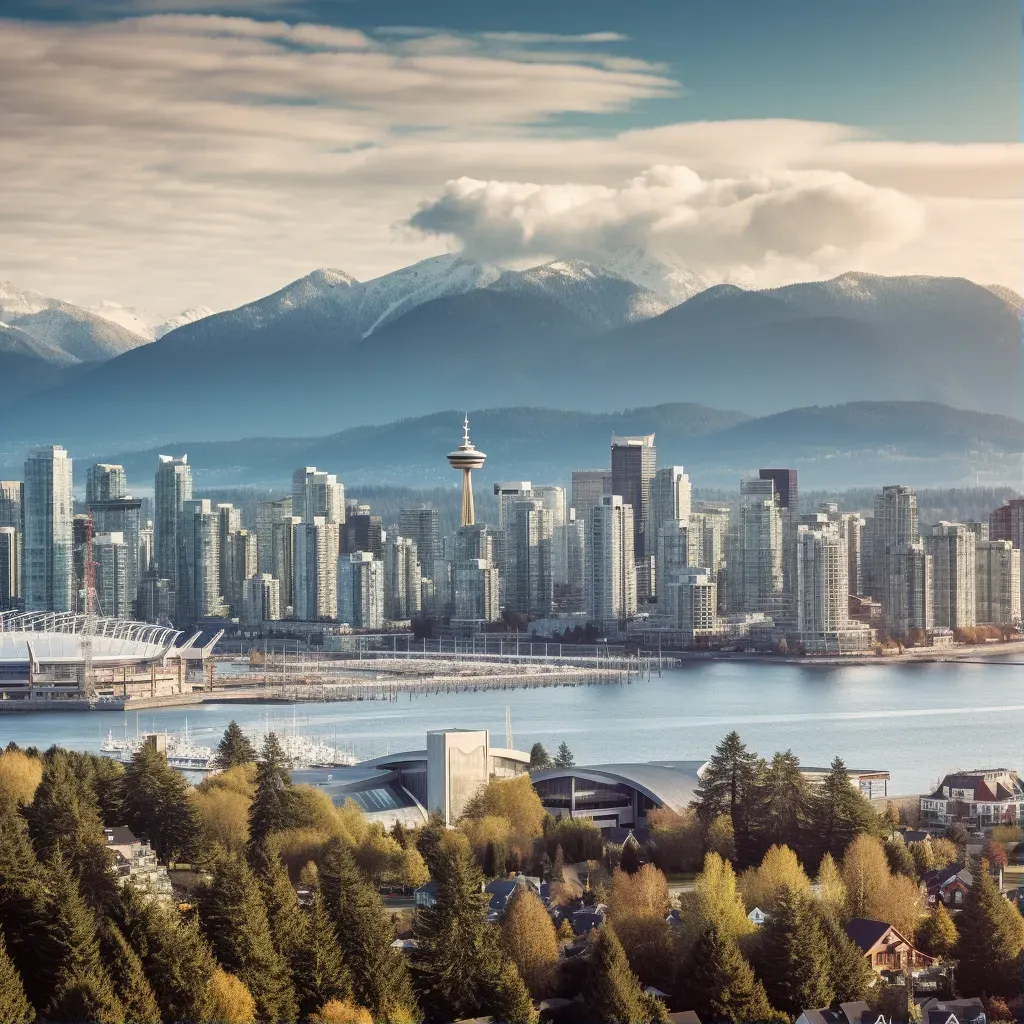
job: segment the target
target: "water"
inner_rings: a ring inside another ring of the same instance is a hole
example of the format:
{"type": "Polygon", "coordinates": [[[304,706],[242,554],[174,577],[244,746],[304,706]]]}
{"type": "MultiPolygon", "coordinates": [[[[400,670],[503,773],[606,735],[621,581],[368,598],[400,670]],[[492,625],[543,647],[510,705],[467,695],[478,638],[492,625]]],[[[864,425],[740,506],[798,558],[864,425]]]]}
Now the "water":
{"type": "MultiPolygon", "coordinates": [[[[1024,768],[1024,666],[996,659],[984,664],[941,664],[816,667],[739,662],[702,662],[628,685],[493,691],[398,698],[397,702],[362,702],[298,705],[294,713],[286,706],[216,705],[139,712],[138,725],[142,731],[180,730],[187,719],[196,744],[214,745],[231,717],[252,730],[298,728],[364,757],[424,746],[426,730],[448,727],[489,728],[495,745],[504,745],[504,708],[510,706],[516,748],[526,749],[539,740],[552,752],[565,739],[579,764],[664,758],[695,759],[708,756],[724,734],[735,727],[749,746],[767,757],[777,750],[792,749],[805,765],[825,766],[838,753],[850,767],[891,771],[890,795],[923,792],[953,768],[1002,766],[1024,768]]],[[[0,716],[0,741],[45,747],[53,743],[94,752],[109,729],[122,735],[127,717],[114,711],[88,714],[38,713],[0,716]]],[[[135,732],[136,714],[127,715],[128,731],[135,732]]]]}

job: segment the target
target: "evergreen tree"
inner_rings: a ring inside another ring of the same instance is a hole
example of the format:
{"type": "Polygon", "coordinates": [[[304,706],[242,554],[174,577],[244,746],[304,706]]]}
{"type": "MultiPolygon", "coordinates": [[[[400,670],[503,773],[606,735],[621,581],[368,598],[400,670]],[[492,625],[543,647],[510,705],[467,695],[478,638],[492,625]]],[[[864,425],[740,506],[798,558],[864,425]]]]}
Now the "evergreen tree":
{"type": "Polygon", "coordinates": [[[211,994],[210,983],[217,965],[209,945],[201,933],[195,919],[185,920],[174,917],[171,911],[151,918],[162,931],[152,936],[150,963],[143,962],[166,1021],[198,1021],[210,1019],[211,994]]]}
{"type": "Polygon", "coordinates": [[[218,768],[226,770],[244,764],[256,763],[257,755],[254,746],[235,720],[231,720],[228,725],[218,746],[215,758],[215,764],[218,768]]]}
{"type": "Polygon", "coordinates": [[[551,767],[552,763],[550,756],[542,743],[536,741],[531,748],[530,755],[530,760],[528,768],[530,771],[545,769],[551,767]]]}
{"type": "Polygon", "coordinates": [[[632,875],[637,873],[640,869],[641,865],[640,850],[639,844],[631,831],[623,844],[621,857],[619,865],[622,871],[632,875]]]}
{"type": "Polygon", "coordinates": [[[263,898],[255,877],[243,859],[231,858],[219,864],[201,906],[202,923],[220,965],[243,982],[255,1000],[259,1016],[270,1021],[292,1021],[297,1009],[288,964],[274,946],[263,898]]]}
{"type": "Polygon", "coordinates": [[[104,825],[110,827],[121,825],[125,822],[124,801],[124,782],[125,770],[122,764],[110,757],[91,755],[93,764],[92,785],[98,804],[101,817],[104,825]]]}
{"type": "Polygon", "coordinates": [[[266,736],[256,774],[256,791],[249,812],[249,841],[251,850],[255,850],[265,843],[273,832],[287,828],[291,819],[291,781],[289,771],[290,764],[276,735],[272,732],[266,736]]]}
{"type": "Polygon", "coordinates": [[[582,990],[587,1021],[596,1024],[649,1024],[653,1021],[666,1021],[667,1015],[661,1003],[645,993],[638,979],[630,968],[625,953],[611,925],[606,925],[599,932],[596,940],[593,944],[582,990]]]}
{"type": "Polygon", "coordinates": [[[503,958],[493,983],[493,996],[490,1007],[492,1019],[501,1021],[505,1024],[536,1024],[538,1015],[533,1005],[529,991],[514,963],[503,958]]]}
{"type": "Polygon", "coordinates": [[[416,845],[431,875],[433,875],[441,845],[447,832],[443,819],[437,814],[433,813],[428,817],[428,822],[416,831],[415,838],[416,845]]]}
{"type": "Polygon", "coordinates": [[[930,956],[946,959],[952,956],[957,944],[958,934],[957,927],[943,903],[939,902],[934,912],[922,918],[915,932],[915,946],[930,956]]]}
{"type": "Polygon", "coordinates": [[[294,975],[301,1016],[307,1016],[330,1000],[348,1001],[352,994],[352,977],[345,964],[332,922],[319,887],[315,885],[311,890],[309,903],[305,915],[304,936],[294,961],[294,975]]]}
{"type": "Polygon", "coordinates": [[[132,1024],[161,1024],[161,1014],[155,995],[146,977],[141,961],[116,925],[107,919],[101,926],[99,935],[101,956],[118,997],[125,1011],[126,1020],[132,1024]]]}
{"type": "Polygon", "coordinates": [[[562,741],[556,753],[554,760],[554,767],[564,768],[575,767],[575,762],[574,757],[566,742],[562,741]]]}
{"type": "Polygon", "coordinates": [[[869,830],[873,821],[874,813],[865,798],[850,784],[848,772],[842,759],[836,756],[831,765],[830,770],[811,805],[811,830],[815,859],[820,860],[825,853],[830,853],[835,860],[841,860],[847,848],[856,836],[869,830]]]}
{"type": "Polygon", "coordinates": [[[320,869],[320,884],[327,911],[333,921],[343,959],[352,975],[354,1001],[368,1008],[377,1024],[406,1019],[415,1012],[415,1000],[404,955],[392,947],[394,931],[379,894],[360,873],[350,853],[340,840],[334,839],[325,850],[320,869]]]}
{"type": "Polygon", "coordinates": [[[758,859],[752,845],[757,789],[760,771],[757,756],[746,749],[737,732],[732,731],[720,742],[708,764],[696,794],[694,806],[702,826],[707,830],[718,816],[727,816],[732,822],[738,859],[744,864],[758,859]]]}
{"type": "Polygon", "coordinates": [[[30,1024],[37,1017],[25,993],[21,978],[14,963],[7,953],[3,930],[0,927],[0,1020],[7,1024],[30,1024]]]}
{"type": "Polygon", "coordinates": [[[199,826],[194,806],[188,796],[188,784],[182,775],[168,765],[165,755],[150,744],[145,744],[133,756],[125,771],[124,785],[125,793],[124,805],[127,823],[135,834],[147,839],[161,860],[170,861],[193,856],[199,845],[199,826]]]}
{"type": "Polygon", "coordinates": [[[98,1024],[120,1024],[125,1014],[102,961],[93,912],[82,897],[70,868],[59,855],[49,865],[48,882],[49,894],[47,924],[51,960],[49,966],[53,979],[53,989],[45,1014],[52,1022],[76,1022],[89,1021],[98,1024]]]}
{"type": "Polygon", "coordinates": [[[52,979],[48,971],[51,955],[47,941],[46,919],[48,896],[43,881],[43,871],[37,860],[29,838],[27,825],[22,817],[16,813],[0,814],[0,919],[6,932],[7,952],[20,975],[30,1002],[36,1006],[43,1006],[49,1001],[52,979]]]}
{"type": "Polygon", "coordinates": [[[834,997],[829,974],[829,950],[816,913],[805,895],[784,887],[778,894],[768,922],[762,927],[756,962],[757,970],[771,1004],[794,1017],[799,1016],[803,1009],[830,1005],[834,997]]]}
{"type": "Polygon", "coordinates": [[[695,1011],[704,1024],[743,1024],[777,1019],[777,1014],[772,1010],[763,987],[733,940],[723,937],[713,922],[708,925],[677,978],[678,1002],[695,1011]]]}
{"type": "Polygon", "coordinates": [[[762,856],[772,845],[785,846],[798,852],[802,850],[807,827],[811,797],[805,776],[801,772],[798,758],[789,751],[776,753],[766,769],[755,794],[756,808],[751,826],[755,834],[755,849],[762,856]]]}
{"type": "Polygon", "coordinates": [[[265,859],[262,872],[259,877],[269,924],[275,948],[293,966],[297,956],[306,941],[306,918],[299,904],[297,894],[284,865],[274,852],[265,859]]]}
{"type": "Polygon", "coordinates": [[[819,925],[827,947],[827,967],[830,987],[834,994],[834,1001],[840,1003],[864,1000],[875,982],[876,977],[867,958],[863,954],[862,950],[849,938],[837,919],[827,908],[823,908],[819,902],[817,906],[819,925]]]}
{"type": "Polygon", "coordinates": [[[902,838],[892,838],[884,843],[884,850],[890,871],[894,875],[903,875],[915,881],[917,880],[917,871],[914,858],[902,838]]]}
{"type": "Polygon", "coordinates": [[[955,948],[958,987],[964,992],[1009,997],[1018,995],[1021,985],[1021,956],[1024,949],[1024,919],[1014,905],[1002,896],[990,874],[983,870],[974,873],[974,882],[965,898],[963,910],[957,919],[958,940],[955,948]]]}
{"type": "Polygon", "coordinates": [[[429,1020],[440,1021],[477,1016],[484,1009],[486,993],[482,991],[485,971],[484,933],[490,898],[483,890],[481,873],[467,845],[451,837],[441,845],[433,878],[436,889],[434,904],[419,911],[416,924],[417,946],[412,956],[413,975],[422,1006],[429,1020]]]}

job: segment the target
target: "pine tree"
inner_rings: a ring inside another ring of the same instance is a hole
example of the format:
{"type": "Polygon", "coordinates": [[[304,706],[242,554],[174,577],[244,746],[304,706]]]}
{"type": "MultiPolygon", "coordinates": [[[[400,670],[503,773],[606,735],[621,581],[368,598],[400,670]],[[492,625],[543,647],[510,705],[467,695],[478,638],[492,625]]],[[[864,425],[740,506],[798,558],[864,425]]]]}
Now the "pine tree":
{"type": "Polygon", "coordinates": [[[357,1003],[368,1008],[377,1024],[406,1019],[415,1012],[415,1000],[404,955],[392,947],[394,931],[379,894],[361,875],[350,853],[340,840],[335,839],[326,847],[320,869],[320,883],[327,911],[333,922],[344,962],[351,973],[354,997],[357,1003]]]}
{"type": "Polygon", "coordinates": [[[746,749],[737,732],[732,731],[719,743],[705,770],[694,804],[700,823],[707,830],[718,816],[726,815],[732,822],[738,859],[744,864],[758,859],[752,845],[752,829],[755,817],[755,805],[760,766],[756,755],[746,749]]]}
{"type": "Polygon", "coordinates": [[[922,951],[931,956],[943,959],[951,957],[956,947],[958,936],[957,926],[941,901],[937,905],[934,912],[921,919],[915,934],[915,945],[922,951]]]}
{"type": "Polygon", "coordinates": [[[289,964],[294,965],[297,956],[306,941],[306,918],[299,904],[297,895],[286,868],[277,855],[271,852],[262,865],[263,870],[258,875],[274,945],[277,950],[289,964]]]}
{"type": "Polygon", "coordinates": [[[705,930],[679,974],[676,986],[678,1003],[695,1011],[704,1024],[736,1024],[771,1020],[776,1018],[763,987],[733,940],[723,937],[713,921],[705,930]]]}
{"type": "Polygon", "coordinates": [[[0,815],[0,921],[5,929],[8,954],[20,975],[30,1002],[37,1006],[44,1006],[50,998],[52,979],[48,970],[52,952],[47,943],[46,917],[48,897],[43,881],[43,871],[37,860],[29,838],[27,825],[21,816],[13,812],[0,815]]]}
{"type": "Polygon", "coordinates": [[[964,992],[1011,997],[1021,992],[1020,960],[1024,946],[1024,919],[1014,905],[1002,896],[989,872],[981,870],[974,874],[974,881],[965,899],[963,909],[957,920],[958,940],[955,948],[958,987],[964,992]]]}
{"type": "Polygon", "coordinates": [[[830,983],[828,945],[820,927],[817,914],[805,895],[784,887],[777,895],[770,918],[761,930],[756,966],[771,1004],[794,1017],[799,1016],[803,1009],[830,1005],[835,995],[830,983]]]}
{"type": "Polygon", "coordinates": [[[274,946],[264,902],[256,878],[243,860],[234,857],[219,864],[201,906],[202,923],[220,965],[243,982],[255,1000],[259,1016],[270,1021],[289,1021],[294,1019],[297,1007],[288,964],[274,946]]]}
{"type": "Polygon", "coordinates": [[[103,824],[108,827],[120,826],[125,821],[124,800],[124,781],[125,771],[124,766],[112,758],[92,755],[93,769],[92,786],[96,796],[103,824]]]}
{"type": "Polygon", "coordinates": [[[611,925],[605,925],[599,932],[596,940],[593,944],[582,990],[587,1021],[596,1024],[648,1024],[653,1021],[667,1020],[667,1015],[661,1003],[646,994],[630,968],[625,953],[611,925]]]}
{"type": "Polygon", "coordinates": [[[188,796],[188,784],[182,775],[168,765],[165,755],[150,744],[144,744],[125,769],[125,813],[128,825],[136,835],[147,839],[161,860],[169,861],[193,856],[199,845],[199,826],[194,806],[188,796]]]}
{"type": "Polygon", "coordinates": [[[228,725],[218,745],[215,764],[218,768],[226,770],[244,764],[256,763],[257,759],[256,751],[252,743],[242,730],[235,720],[231,720],[228,725]]]}
{"type": "Polygon", "coordinates": [[[554,759],[554,767],[567,768],[576,766],[573,754],[565,741],[562,741],[554,759]]]}
{"type": "Polygon", "coordinates": [[[447,828],[442,818],[437,813],[432,813],[429,817],[427,823],[419,828],[415,834],[415,843],[431,875],[433,874],[441,846],[447,833],[447,828]]]}
{"type": "Polygon", "coordinates": [[[25,993],[21,978],[13,962],[7,953],[3,929],[0,927],[0,1020],[7,1024],[30,1024],[37,1017],[25,993]]]}
{"type": "Polygon", "coordinates": [[[536,741],[531,748],[530,754],[529,771],[542,770],[551,767],[552,763],[550,756],[542,743],[536,741]]]}
{"type": "Polygon", "coordinates": [[[316,886],[311,889],[309,904],[305,913],[304,936],[294,961],[294,976],[301,1016],[307,1016],[330,1000],[348,1001],[352,994],[352,978],[344,961],[331,918],[328,914],[320,888],[316,886]]]}
{"type": "Polygon", "coordinates": [[[98,1024],[118,1024],[124,1018],[124,1011],[102,962],[94,915],[79,891],[78,886],[69,866],[59,856],[50,863],[48,876],[49,890],[47,925],[50,951],[53,958],[49,965],[53,979],[53,989],[45,1014],[51,1021],[73,1022],[94,1021],[98,1024]]]}
{"type": "Polygon", "coordinates": [[[619,865],[622,871],[632,875],[639,871],[641,866],[640,849],[638,842],[631,831],[623,844],[621,857],[619,865]]]}
{"type": "Polygon", "coordinates": [[[116,994],[125,1010],[126,1020],[133,1024],[161,1024],[161,1014],[155,995],[146,977],[141,961],[116,925],[107,919],[101,926],[99,935],[101,955],[116,994]]]}
{"type": "Polygon", "coordinates": [[[197,1021],[210,1019],[211,996],[210,983],[217,966],[211,949],[194,919],[183,920],[173,916],[173,912],[166,912],[150,919],[161,929],[159,934],[150,935],[152,953],[148,964],[144,962],[148,977],[167,1021],[197,1021]]]}
{"type": "Polygon", "coordinates": [[[831,765],[829,772],[811,804],[811,824],[810,833],[813,839],[815,859],[819,860],[828,852],[836,860],[841,860],[847,848],[856,836],[870,829],[874,815],[870,805],[858,791],[850,785],[848,772],[842,759],[836,756],[831,765]]]}
{"type": "Polygon", "coordinates": [[[773,845],[785,846],[796,851],[802,850],[807,827],[811,797],[806,779],[800,770],[799,760],[789,751],[775,754],[757,788],[756,797],[757,808],[751,825],[755,835],[755,848],[762,855],[773,845]]]}
{"type": "Polygon", "coordinates": [[[419,911],[416,924],[417,946],[413,952],[411,963],[420,1002],[429,1020],[436,1021],[477,1016],[483,1008],[484,933],[490,898],[482,889],[482,875],[467,845],[452,837],[442,844],[433,878],[436,889],[434,904],[419,911]]]}
{"type": "Polygon", "coordinates": [[[827,908],[823,908],[819,902],[816,907],[822,934],[826,942],[827,964],[829,984],[834,994],[834,1001],[839,1003],[860,1001],[864,1000],[875,982],[876,977],[867,959],[860,948],[847,935],[837,919],[827,908]]]}
{"type": "Polygon", "coordinates": [[[502,959],[492,985],[493,996],[488,1007],[493,1020],[501,1020],[505,1024],[536,1024],[539,1018],[537,1012],[534,1008],[529,991],[514,963],[507,959],[502,959]]]}
{"type": "Polygon", "coordinates": [[[256,791],[249,812],[249,841],[251,850],[255,850],[265,843],[272,833],[287,828],[291,817],[291,781],[289,771],[290,764],[276,735],[270,732],[263,745],[256,775],[256,791]]]}

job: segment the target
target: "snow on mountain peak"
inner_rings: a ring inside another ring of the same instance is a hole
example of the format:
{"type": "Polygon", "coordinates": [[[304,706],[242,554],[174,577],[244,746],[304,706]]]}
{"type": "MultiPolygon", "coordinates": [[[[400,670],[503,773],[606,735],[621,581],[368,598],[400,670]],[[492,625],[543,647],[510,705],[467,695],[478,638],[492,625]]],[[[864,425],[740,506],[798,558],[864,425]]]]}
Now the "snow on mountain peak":
{"type": "Polygon", "coordinates": [[[671,250],[655,250],[640,246],[629,246],[614,250],[598,262],[600,266],[610,272],[648,289],[672,305],[678,305],[707,288],[710,284],[704,277],[688,268],[682,258],[671,250]]]}
{"type": "Polygon", "coordinates": [[[104,300],[88,308],[91,312],[95,313],[107,321],[117,324],[148,341],[153,341],[155,337],[153,327],[147,318],[143,318],[136,310],[108,300],[104,300]]]}
{"type": "Polygon", "coordinates": [[[164,321],[153,328],[155,339],[159,339],[169,332],[178,328],[213,315],[214,311],[205,306],[198,306],[187,309],[181,313],[164,321]]]}

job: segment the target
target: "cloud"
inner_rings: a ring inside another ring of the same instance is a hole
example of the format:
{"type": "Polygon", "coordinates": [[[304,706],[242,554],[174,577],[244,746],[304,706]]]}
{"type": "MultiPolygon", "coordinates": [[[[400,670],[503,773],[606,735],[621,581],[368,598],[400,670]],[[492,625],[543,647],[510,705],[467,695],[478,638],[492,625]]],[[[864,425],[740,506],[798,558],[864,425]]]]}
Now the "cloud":
{"type": "Polygon", "coordinates": [[[918,201],[895,190],[868,185],[840,171],[804,170],[755,174],[740,178],[705,179],[686,166],[659,165],[650,168],[619,187],[570,183],[546,185],[465,178],[449,181],[438,198],[423,203],[407,223],[420,232],[445,238],[476,259],[502,261],[554,254],[594,255],[629,244],[670,248],[698,269],[723,278],[779,259],[826,264],[858,257],[873,250],[897,248],[917,238],[924,226],[924,210],[918,201]]]}

